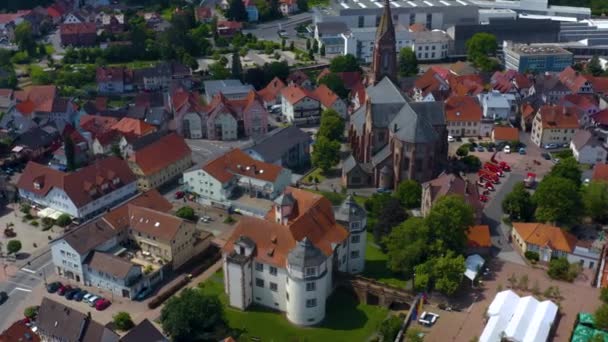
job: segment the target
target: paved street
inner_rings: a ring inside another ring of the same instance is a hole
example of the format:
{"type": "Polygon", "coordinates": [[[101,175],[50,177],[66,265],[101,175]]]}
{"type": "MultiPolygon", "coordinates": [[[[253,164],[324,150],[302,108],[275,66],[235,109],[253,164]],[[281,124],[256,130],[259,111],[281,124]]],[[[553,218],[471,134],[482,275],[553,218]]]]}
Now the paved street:
{"type": "Polygon", "coordinates": [[[308,12],[301,13],[278,20],[257,25],[253,29],[243,30],[243,34],[251,33],[261,40],[270,40],[280,42],[281,39],[278,34],[279,26],[286,31],[288,41],[289,40],[293,40],[297,38],[295,28],[300,24],[308,21],[312,21],[312,13],[308,12]]]}
{"type": "Polygon", "coordinates": [[[251,140],[223,141],[216,141],[197,139],[187,139],[186,141],[192,151],[193,162],[198,165],[205,163],[211,159],[220,155],[233,148],[246,148],[251,144],[251,140]]]}

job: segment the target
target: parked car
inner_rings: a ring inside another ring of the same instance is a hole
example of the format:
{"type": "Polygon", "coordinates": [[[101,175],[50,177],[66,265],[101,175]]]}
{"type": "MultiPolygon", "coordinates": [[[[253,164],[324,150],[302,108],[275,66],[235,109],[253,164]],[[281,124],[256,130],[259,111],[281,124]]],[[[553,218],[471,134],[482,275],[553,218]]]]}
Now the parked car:
{"type": "Polygon", "coordinates": [[[71,290],[73,288],[69,285],[63,285],[58,289],[57,293],[61,296],[64,296],[67,292],[71,290]]]}
{"type": "Polygon", "coordinates": [[[547,149],[554,149],[558,147],[558,145],[554,143],[552,143],[544,145],[544,148],[547,149]]]}
{"type": "Polygon", "coordinates": [[[154,290],[150,287],[145,287],[136,295],[135,300],[140,301],[141,301],[147,298],[153,291],[154,290]]]}
{"type": "Polygon", "coordinates": [[[111,303],[109,300],[101,298],[102,299],[98,299],[95,303],[95,306],[96,310],[101,311],[105,310],[105,309],[111,305],[111,303]]]}
{"type": "Polygon", "coordinates": [[[390,189],[382,188],[377,188],[376,192],[379,193],[390,193],[391,191],[390,189]]]}
{"type": "Polygon", "coordinates": [[[56,282],[49,283],[46,287],[48,293],[53,293],[57,292],[62,285],[61,283],[56,281],[56,282]]]}
{"type": "Polygon", "coordinates": [[[78,293],[74,295],[73,300],[78,301],[82,301],[85,295],[89,294],[88,293],[86,290],[82,290],[78,292],[78,293]]]}
{"type": "Polygon", "coordinates": [[[452,136],[448,136],[448,142],[454,142],[457,140],[452,136]]]}
{"type": "Polygon", "coordinates": [[[92,295],[87,301],[89,305],[89,306],[93,307],[95,306],[95,302],[101,298],[101,297],[94,295],[92,295]]]}
{"type": "Polygon", "coordinates": [[[81,290],[81,289],[76,287],[76,288],[71,289],[70,291],[66,292],[65,297],[68,300],[73,300],[75,295],[79,293],[81,290]]]}
{"type": "Polygon", "coordinates": [[[418,321],[423,325],[427,326],[431,326],[436,322],[439,317],[439,315],[431,312],[423,312],[418,321]]]}
{"type": "Polygon", "coordinates": [[[510,154],[511,153],[511,149],[509,145],[507,145],[503,148],[503,152],[507,154],[510,154]]]}
{"type": "Polygon", "coordinates": [[[0,291],[0,305],[2,305],[8,298],[8,294],[6,292],[2,291],[0,291]]]}
{"type": "Polygon", "coordinates": [[[200,218],[200,221],[204,223],[208,223],[212,221],[211,217],[206,215],[205,215],[200,218]]]}
{"type": "Polygon", "coordinates": [[[482,194],[480,195],[479,196],[479,200],[482,202],[486,202],[490,199],[486,196],[488,195],[484,195],[482,194]]]}
{"type": "Polygon", "coordinates": [[[551,156],[550,154],[545,152],[546,153],[543,153],[541,154],[544,159],[547,160],[551,160],[551,156]]]}
{"type": "Polygon", "coordinates": [[[184,191],[177,191],[174,196],[175,199],[182,199],[185,195],[184,191]]]}
{"type": "Polygon", "coordinates": [[[87,302],[88,303],[90,299],[90,298],[94,296],[92,293],[88,293],[84,295],[82,299],[83,302],[87,302]]]}
{"type": "Polygon", "coordinates": [[[484,152],[485,150],[483,146],[479,146],[476,148],[477,152],[484,152]]]}
{"type": "Polygon", "coordinates": [[[520,155],[525,155],[526,153],[526,149],[522,147],[521,147],[518,152],[519,152],[520,155]]]}

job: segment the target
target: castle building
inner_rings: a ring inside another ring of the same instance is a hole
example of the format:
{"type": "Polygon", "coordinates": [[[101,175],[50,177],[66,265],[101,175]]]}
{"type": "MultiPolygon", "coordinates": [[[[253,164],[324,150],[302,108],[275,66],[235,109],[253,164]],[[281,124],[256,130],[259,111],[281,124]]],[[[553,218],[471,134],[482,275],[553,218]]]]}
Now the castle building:
{"type": "Polygon", "coordinates": [[[304,326],[317,324],[325,318],[326,301],[334,289],[334,276],[335,272],[358,273],[364,270],[366,237],[366,213],[350,196],[339,206],[334,208],[326,197],[303,190],[288,187],[285,192],[277,198],[265,218],[243,217],[222,250],[225,290],[231,306],[245,311],[252,303],[285,312],[288,320],[295,324],[304,326]]]}

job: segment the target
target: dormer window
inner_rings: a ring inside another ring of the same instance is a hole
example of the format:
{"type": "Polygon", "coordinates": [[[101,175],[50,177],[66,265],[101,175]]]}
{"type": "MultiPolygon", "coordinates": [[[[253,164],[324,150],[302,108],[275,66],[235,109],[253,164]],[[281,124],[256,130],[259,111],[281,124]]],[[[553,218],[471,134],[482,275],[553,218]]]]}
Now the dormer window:
{"type": "Polygon", "coordinates": [[[97,195],[95,194],[97,193],[96,188],[92,188],[89,192],[91,196],[97,195]]]}
{"type": "Polygon", "coordinates": [[[101,185],[101,189],[104,191],[108,189],[108,183],[104,183],[101,185]]]}
{"type": "Polygon", "coordinates": [[[307,267],[305,271],[305,276],[308,277],[315,276],[316,274],[316,268],[314,267],[307,267]]]}
{"type": "Polygon", "coordinates": [[[43,187],[42,186],[41,182],[37,181],[36,181],[32,184],[34,185],[34,189],[39,190],[43,187]]]}
{"type": "Polygon", "coordinates": [[[113,185],[116,185],[120,183],[120,179],[117,177],[115,177],[112,181],[113,185]]]}

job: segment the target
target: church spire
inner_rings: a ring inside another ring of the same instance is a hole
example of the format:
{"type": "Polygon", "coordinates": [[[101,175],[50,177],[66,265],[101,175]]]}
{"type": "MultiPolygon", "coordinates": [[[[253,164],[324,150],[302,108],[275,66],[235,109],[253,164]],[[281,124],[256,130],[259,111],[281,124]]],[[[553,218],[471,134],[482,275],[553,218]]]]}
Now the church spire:
{"type": "Polygon", "coordinates": [[[385,0],[384,7],[384,11],[377,29],[372,65],[372,76],[371,80],[373,84],[378,84],[386,75],[394,81],[396,80],[397,70],[397,57],[395,31],[390,6],[389,0],[385,0]]]}

